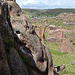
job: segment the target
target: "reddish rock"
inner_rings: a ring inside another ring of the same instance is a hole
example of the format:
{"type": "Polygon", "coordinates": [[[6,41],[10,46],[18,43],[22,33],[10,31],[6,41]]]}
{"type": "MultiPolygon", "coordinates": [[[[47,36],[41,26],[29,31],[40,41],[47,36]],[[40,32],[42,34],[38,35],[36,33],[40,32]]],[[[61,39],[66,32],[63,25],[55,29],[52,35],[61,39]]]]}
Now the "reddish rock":
{"type": "Polygon", "coordinates": [[[69,39],[63,39],[60,49],[61,52],[66,52],[73,53],[74,51],[73,50],[70,42],[69,39]]]}
{"type": "Polygon", "coordinates": [[[45,28],[46,27],[42,26],[38,28],[35,28],[35,31],[37,35],[41,38],[43,44],[44,42],[44,34],[45,28]]]}
{"type": "Polygon", "coordinates": [[[57,39],[61,39],[65,38],[65,36],[61,30],[56,36],[57,39]]]}
{"type": "Polygon", "coordinates": [[[62,29],[60,26],[58,27],[54,25],[50,25],[49,28],[49,34],[51,34],[56,33],[61,31],[65,31],[65,29],[62,29]]]}
{"type": "Polygon", "coordinates": [[[36,35],[37,34],[40,38],[40,33],[38,28],[35,28],[36,35]]]}
{"type": "Polygon", "coordinates": [[[62,13],[56,17],[67,18],[75,18],[75,14],[71,13],[62,13]]]}
{"type": "Polygon", "coordinates": [[[49,28],[49,33],[51,33],[55,31],[57,29],[55,25],[50,25],[49,28]]]}
{"type": "Polygon", "coordinates": [[[41,28],[42,32],[41,35],[42,43],[44,43],[44,34],[45,28],[43,27],[41,28]]]}

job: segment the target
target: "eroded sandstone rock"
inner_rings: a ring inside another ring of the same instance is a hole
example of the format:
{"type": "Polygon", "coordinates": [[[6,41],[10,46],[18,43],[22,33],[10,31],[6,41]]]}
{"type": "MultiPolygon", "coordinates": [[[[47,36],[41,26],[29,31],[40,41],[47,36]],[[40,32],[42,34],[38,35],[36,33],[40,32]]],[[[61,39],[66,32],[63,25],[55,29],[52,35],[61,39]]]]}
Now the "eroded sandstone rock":
{"type": "MultiPolygon", "coordinates": [[[[29,25],[29,26],[26,24],[29,24],[24,22],[26,22],[25,19],[26,18],[22,18],[25,16],[22,16],[21,12],[18,17],[17,13],[16,15],[16,11],[15,13],[13,11],[9,12],[11,21],[11,24],[14,30],[14,32],[19,31],[20,32],[20,36],[21,34],[23,38],[22,40],[20,39],[22,42],[26,44],[26,45],[30,50],[33,57],[34,63],[34,65],[30,63],[31,66],[39,70],[41,74],[43,71],[45,73],[47,69],[48,66],[49,71],[51,69],[50,73],[48,73],[48,75],[52,72],[53,74],[53,68],[52,70],[53,66],[50,67],[50,65],[53,65],[52,62],[48,62],[48,61],[52,61],[52,58],[48,59],[50,60],[47,59],[45,59],[49,57],[45,55],[47,55],[46,51],[45,53],[45,46],[43,49],[43,46],[37,35],[36,35],[35,31],[31,25],[29,25]],[[26,26],[28,26],[28,27],[28,29],[26,29],[26,26]],[[47,66],[47,63],[51,63],[49,64],[47,66]],[[14,14],[11,14],[11,12],[14,13],[14,14]],[[13,16],[15,15],[15,19],[13,16]],[[14,23],[13,21],[14,19],[14,23]]],[[[51,57],[51,54],[48,54],[50,57],[51,57]]],[[[15,11],[15,9],[17,8],[13,7],[15,11]]],[[[9,1],[8,4],[10,5],[9,1]]],[[[17,33],[16,34],[17,36],[17,33]]]]}
{"type": "Polygon", "coordinates": [[[66,39],[66,38],[62,40],[62,43],[60,49],[61,52],[66,52],[73,53],[74,52],[72,48],[72,46],[69,40],[70,39],[66,39]]]}

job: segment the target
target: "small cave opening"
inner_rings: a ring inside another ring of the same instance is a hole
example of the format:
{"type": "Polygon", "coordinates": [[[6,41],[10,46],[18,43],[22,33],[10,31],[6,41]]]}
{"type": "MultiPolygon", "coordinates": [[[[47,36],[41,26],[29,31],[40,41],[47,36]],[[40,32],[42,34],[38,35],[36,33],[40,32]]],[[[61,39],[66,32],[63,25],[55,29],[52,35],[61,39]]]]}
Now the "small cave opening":
{"type": "Polygon", "coordinates": [[[20,33],[19,29],[17,32],[16,30],[16,34],[20,34],[20,33]]]}

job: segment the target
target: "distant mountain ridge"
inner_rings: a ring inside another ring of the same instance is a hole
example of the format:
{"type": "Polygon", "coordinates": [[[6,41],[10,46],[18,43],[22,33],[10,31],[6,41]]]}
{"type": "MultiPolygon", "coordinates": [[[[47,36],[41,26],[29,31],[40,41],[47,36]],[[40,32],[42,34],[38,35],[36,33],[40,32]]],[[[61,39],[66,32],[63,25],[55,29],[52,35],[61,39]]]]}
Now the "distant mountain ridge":
{"type": "Polygon", "coordinates": [[[26,14],[28,13],[28,15],[31,15],[33,17],[37,17],[44,16],[42,17],[48,16],[46,17],[51,16],[56,16],[60,14],[61,13],[75,13],[75,9],[65,9],[59,8],[57,9],[41,9],[43,10],[39,9],[40,10],[36,9],[22,9],[22,12],[26,14]]]}

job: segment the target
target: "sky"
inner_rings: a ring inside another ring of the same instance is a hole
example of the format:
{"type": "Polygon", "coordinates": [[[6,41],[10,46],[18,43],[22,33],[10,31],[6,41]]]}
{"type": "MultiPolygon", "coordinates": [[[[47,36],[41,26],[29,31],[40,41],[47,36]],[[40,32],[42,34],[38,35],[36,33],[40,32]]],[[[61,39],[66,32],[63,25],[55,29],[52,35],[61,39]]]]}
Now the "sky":
{"type": "Polygon", "coordinates": [[[36,9],[49,9],[62,8],[75,8],[75,0],[16,0],[16,1],[21,7],[22,8],[36,9]]]}

